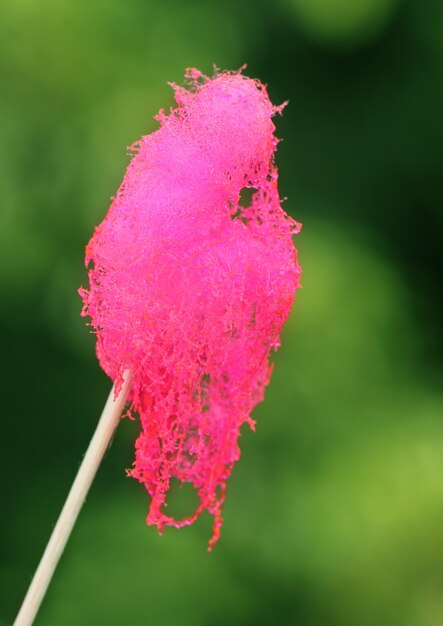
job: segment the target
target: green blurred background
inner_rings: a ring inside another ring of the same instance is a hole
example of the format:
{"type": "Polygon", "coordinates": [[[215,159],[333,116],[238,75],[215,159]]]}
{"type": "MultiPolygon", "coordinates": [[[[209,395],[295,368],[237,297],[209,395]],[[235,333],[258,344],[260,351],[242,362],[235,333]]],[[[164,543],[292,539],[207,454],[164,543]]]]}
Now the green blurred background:
{"type": "MultiPolygon", "coordinates": [[[[305,225],[296,242],[305,274],[294,312],[286,328],[265,402],[256,409],[257,434],[245,429],[241,438],[242,456],[229,482],[222,539],[212,554],[206,552],[211,522],[208,516],[183,531],[168,529],[162,537],[144,523],[148,500],[142,487],[123,473],[132,462],[137,423],[124,420],[100,470],[36,623],[51,626],[199,626],[291,624],[299,626],[441,626],[443,622],[443,431],[441,295],[439,288],[442,232],[443,78],[443,17],[441,0],[291,0],[224,2],[161,0],[11,0],[0,8],[0,194],[0,263],[3,417],[1,434],[0,625],[11,624],[94,428],[110,386],[95,359],[94,342],[79,314],[78,286],[86,281],[82,253],[95,225],[102,219],[129,161],[127,146],[157,126],[152,116],[173,101],[167,81],[180,82],[186,67],[235,69],[247,62],[247,74],[267,82],[273,102],[291,101],[278,124],[281,191],[287,210],[305,225]]],[[[179,514],[189,509],[191,495],[184,489],[173,492],[170,508],[179,514]]]]}

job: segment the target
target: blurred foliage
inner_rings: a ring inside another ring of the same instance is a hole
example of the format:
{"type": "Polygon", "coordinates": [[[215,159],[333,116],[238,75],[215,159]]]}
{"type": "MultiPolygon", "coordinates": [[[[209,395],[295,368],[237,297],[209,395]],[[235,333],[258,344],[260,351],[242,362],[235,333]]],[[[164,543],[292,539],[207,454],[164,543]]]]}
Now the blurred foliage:
{"type": "Polygon", "coordinates": [[[294,16],[302,28],[307,34],[320,42],[329,42],[335,45],[346,45],[359,46],[376,37],[384,30],[391,17],[395,12],[399,0],[360,0],[356,2],[349,2],[349,0],[284,0],[294,11],[294,16]]]}
{"type": "MultiPolygon", "coordinates": [[[[173,101],[166,81],[180,81],[187,66],[237,68],[247,61],[249,74],[267,82],[274,102],[291,101],[278,123],[281,188],[288,210],[305,225],[296,242],[304,270],[302,290],[286,328],[265,402],[256,409],[257,434],[244,430],[241,458],[229,482],[222,539],[212,554],[206,554],[210,517],[183,531],[167,530],[162,538],[144,524],[147,497],[138,483],[124,478],[124,468],[131,466],[137,423],[124,421],[102,466],[36,623],[51,626],[145,624],[192,626],[295,624],[306,626],[440,626],[443,622],[443,441],[442,353],[440,272],[442,208],[443,19],[440,2],[415,0],[291,0],[219,3],[141,0],[15,1],[0,8],[1,145],[0,276],[4,413],[1,442],[0,625],[11,623],[43,549],[110,386],[96,364],[92,339],[79,316],[78,286],[85,281],[82,252],[95,224],[101,220],[129,162],[126,146],[156,127],[153,114],[173,101]]],[[[184,512],[191,504],[192,494],[177,487],[169,505],[184,512]]]]}

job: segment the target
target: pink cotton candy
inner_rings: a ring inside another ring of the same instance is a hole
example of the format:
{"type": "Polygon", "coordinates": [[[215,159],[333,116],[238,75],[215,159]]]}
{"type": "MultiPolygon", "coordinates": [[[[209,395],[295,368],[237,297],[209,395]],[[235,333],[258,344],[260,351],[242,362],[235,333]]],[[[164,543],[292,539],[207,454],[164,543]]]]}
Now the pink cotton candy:
{"type": "Polygon", "coordinates": [[[133,408],[140,416],[142,431],[136,442],[136,458],[130,474],[144,484],[151,497],[147,523],[156,525],[161,533],[166,524],[179,527],[190,524],[205,510],[214,516],[213,535],[209,543],[210,550],[219,538],[227,478],[240,455],[237,439],[244,421],[254,428],[250,413],[262,398],[271,373],[269,350],[279,347],[279,335],[291,308],[301,274],[291,236],[301,229],[281,208],[277,184],[278,175],[273,160],[277,142],[271,117],[282,109],[271,104],[265,86],[238,73],[221,72],[209,79],[194,69],[186,71],[187,88],[173,85],[177,107],[168,113],[159,112],[160,128],[131,146],[134,153],[121,186],[103,222],[98,226],[86,249],[86,263],[89,267],[89,290],[79,290],[84,302],[83,315],[90,317],[97,337],[97,353],[101,366],[112,379],[120,382],[125,369],[133,372],[130,399],[133,408]],[[165,513],[166,497],[172,477],[194,485],[201,503],[189,518],[177,520],[165,513]],[[240,192],[246,187],[254,190],[249,207],[240,206],[240,192]]]}

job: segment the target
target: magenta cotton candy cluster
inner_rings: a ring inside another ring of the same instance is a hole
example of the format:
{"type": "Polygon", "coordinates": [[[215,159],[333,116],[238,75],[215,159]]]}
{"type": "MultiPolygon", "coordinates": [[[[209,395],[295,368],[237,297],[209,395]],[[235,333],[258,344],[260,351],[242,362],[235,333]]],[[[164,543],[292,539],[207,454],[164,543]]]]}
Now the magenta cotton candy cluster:
{"type": "Polygon", "coordinates": [[[101,366],[112,379],[120,381],[124,370],[132,370],[130,400],[141,421],[142,431],[136,442],[136,457],[130,474],[144,484],[151,498],[147,523],[156,525],[161,532],[166,524],[180,527],[192,523],[205,509],[214,516],[213,535],[209,543],[210,549],[219,538],[226,481],[239,454],[238,439],[242,423],[254,424],[249,414],[262,398],[270,376],[269,351],[278,347],[280,331],[290,311],[301,274],[291,236],[301,227],[281,209],[274,156],[277,144],[272,117],[283,109],[272,105],[264,85],[237,72],[218,72],[210,79],[194,69],[186,71],[186,87],[173,86],[177,106],[167,114],[162,110],[157,117],[161,127],[132,146],[134,154],[121,185],[103,222],[99,225],[87,247],[86,262],[89,268],[89,290],[80,290],[84,303],[83,315],[89,316],[97,338],[97,353],[101,366]],[[199,496],[199,506],[191,516],[178,520],[167,514],[166,496],[173,478],[193,484],[199,496]],[[251,189],[249,202],[244,202],[244,189],[251,189]]]}

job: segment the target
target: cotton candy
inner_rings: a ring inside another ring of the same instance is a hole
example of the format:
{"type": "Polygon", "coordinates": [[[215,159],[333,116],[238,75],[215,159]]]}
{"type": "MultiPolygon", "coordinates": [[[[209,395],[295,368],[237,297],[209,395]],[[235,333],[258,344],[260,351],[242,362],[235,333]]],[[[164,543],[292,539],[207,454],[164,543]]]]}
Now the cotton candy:
{"type": "Polygon", "coordinates": [[[84,302],[82,314],[89,317],[96,335],[98,360],[106,373],[119,383],[125,370],[132,370],[130,401],[141,422],[141,432],[136,443],[135,462],[129,474],[144,484],[151,498],[146,522],[162,531],[165,525],[180,527],[193,523],[205,509],[215,518],[209,550],[219,538],[227,479],[240,455],[238,439],[243,422],[255,427],[250,413],[263,396],[271,374],[270,351],[278,348],[280,331],[289,314],[301,275],[292,237],[301,227],[282,210],[278,190],[278,173],[273,160],[277,144],[272,117],[283,109],[272,105],[264,85],[237,72],[218,72],[209,79],[193,68],[186,73],[185,87],[173,86],[177,107],[158,113],[159,129],[136,142],[131,149],[134,155],[106,217],[97,228],[85,251],[90,288],[79,290],[84,302]],[[166,496],[173,478],[193,484],[199,496],[199,505],[188,518],[177,520],[167,514],[166,496]],[[243,202],[244,188],[253,190],[249,203],[243,202]]]}

